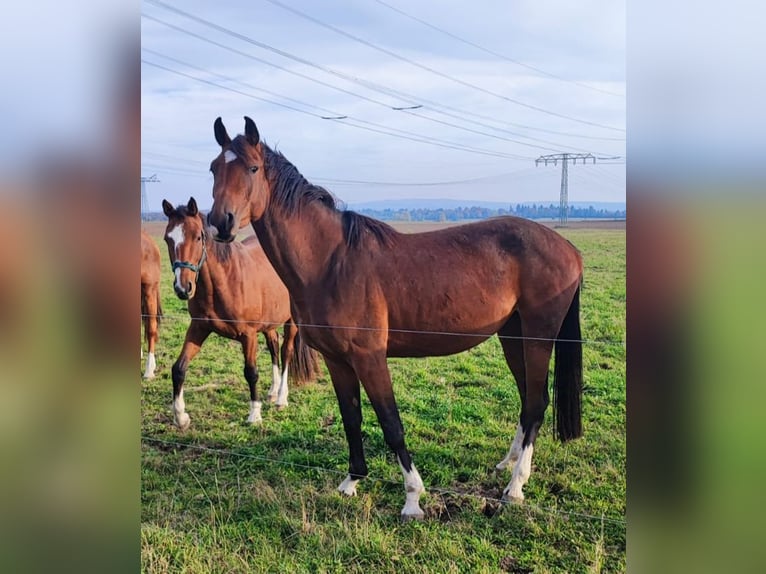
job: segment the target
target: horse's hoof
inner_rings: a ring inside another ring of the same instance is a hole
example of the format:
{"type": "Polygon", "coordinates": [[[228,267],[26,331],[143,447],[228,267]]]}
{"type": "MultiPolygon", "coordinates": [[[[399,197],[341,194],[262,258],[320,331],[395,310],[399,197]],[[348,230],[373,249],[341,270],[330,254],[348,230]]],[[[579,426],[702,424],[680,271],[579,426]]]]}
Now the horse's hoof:
{"type": "Polygon", "coordinates": [[[512,495],[505,490],[501,499],[501,504],[505,505],[508,504],[519,505],[523,504],[524,497],[523,493],[519,495],[512,495]]]}
{"type": "Polygon", "coordinates": [[[277,411],[281,411],[285,409],[287,407],[287,403],[283,403],[285,404],[276,404],[275,407],[277,411]]]}
{"type": "Polygon", "coordinates": [[[248,424],[253,425],[262,425],[262,418],[256,418],[258,419],[252,418],[248,418],[247,421],[248,424]]]}
{"type": "Polygon", "coordinates": [[[175,421],[174,421],[179,430],[184,431],[188,429],[190,425],[190,418],[187,413],[183,413],[183,414],[177,417],[175,421]]]}
{"type": "Polygon", "coordinates": [[[150,373],[148,374],[144,374],[142,378],[146,381],[152,380],[156,378],[156,376],[154,373],[150,373]]]}
{"type": "Polygon", "coordinates": [[[406,523],[412,521],[420,521],[424,520],[425,516],[424,512],[418,508],[418,511],[406,514],[402,511],[401,518],[401,522],[406,523]]]}
{"type": "Polygon", "coordinates": [[[267,396],[267,402],[272,403],[276,402],[277,398],[278,398],[277,395],[271,395],[271,394],[267,396]]]}

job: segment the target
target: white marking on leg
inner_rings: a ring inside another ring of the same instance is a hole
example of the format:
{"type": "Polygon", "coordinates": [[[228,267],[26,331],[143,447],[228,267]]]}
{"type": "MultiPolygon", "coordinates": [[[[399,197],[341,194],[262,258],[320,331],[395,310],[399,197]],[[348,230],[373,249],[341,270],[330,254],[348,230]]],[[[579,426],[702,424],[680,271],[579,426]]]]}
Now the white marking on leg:
{"type": "Polygon", "coordinates": [[[285,366],[282,373],[278,396],[276,403],[276,406],[280,408],[285,408],[288,403],[288,374],[289,366],[285,366]]]}
{"type": "Polygon", "coordinates": [[[275,402],[277,398],[279,389],[280,379],[280,375],[279,368],[277,364],[272,364],[272,384],[267,396],[270,403],[271,402],[275,402]]]}
{"type": "Polygon", "coordinates": [[[510,463],[511,465],[517,461],[521,452],[521,447],[524,435],[522,425],[518,424],[516,433],[509,450],[505,458],[495,466],[497,470],[504,470],[510,463]]]}
{"type": "Polygon", "coordinates": [[[534,448],[532,444],[529,444],[521,450],[521,454],[514,468],[511,480],[503,492],[503,500],[524,501],[524,495],[522,489],[530,477],[531,471],[531,464],[534,448]]]}
{"type": "Polygon", "coordinates": [[[183,396],[183,390],[182,388],[177,397],[176,396],[173,403],[174,417],[174,422],[179,429],[186,430],[190,424],[190,417],[185,411],[185,404],[183,396]]]}
{"type": "Polygon", "coordinates": [[[401,512],[402,520],[416,519],[420,519],[424,517],[424,513],[419,505],[419,501],[421,494],[425,491],[422,480],[414,464],[411,465],[411,471],[407,472],[401,462],[397,457],[401,469],[404,476],[404,480],[406,493],[406,501],[404,507],[401,512]]]}
{"type": "Polygon", "coordinates": [[[261,413],[262,403],[259,401],[250,401],[250,412],[248,417],[247,422],[251,424],[262,424],[262,419],[261,413]]]}
{"type": "Polygon", "coordinates": [[[359,480],[357,479],[353,479],[349,474],[338,487],[337,490],[343,494],[347,496],[357,496],[356,487],[359,480]]]}
{"type": "Polygon", "coordinates": [[[224,155],[225,163],[229,163],[237,159],[237,157],[235,153],[230,150],[225,150],[224,155]]]}
{"type": "Polygon", "coordinates": [[[156,363],[155,356],[153,352],[149,352],[147,358],[145,366],[145,371],[143,377],[145,379],[153,379],[155,376],[156,363]]]}

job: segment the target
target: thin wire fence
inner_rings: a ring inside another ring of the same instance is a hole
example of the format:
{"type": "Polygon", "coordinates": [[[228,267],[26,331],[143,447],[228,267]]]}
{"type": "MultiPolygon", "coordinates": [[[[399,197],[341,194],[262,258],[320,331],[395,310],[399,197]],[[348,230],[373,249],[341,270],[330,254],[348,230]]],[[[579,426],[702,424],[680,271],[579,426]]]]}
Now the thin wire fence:
{"type": "MultiPolygon", "coordinates": [[[[608,345],[625,346],[625,341],[619,340],[605,340],[567,339],[505,335],[490,333],[455,332],[384,328],[360,326],[349,326],[300,323],[295,322],[297,327],[327,329],[366,331],[383,331],[391,333],[440,336],[453,336],[483,338],[490,338],[496,334],[499,339],[514,340],[522,340],[564,342],[600,345],[608,345]]],[[[282,325],[284,321],[230,319],[202,317],[191,317],[187,315],[173,314],[164,314],[160,317],[164,320],[168,318],[180,320],[188,319],[192,321],[232,323],[247,325],[282,325]]],[[[155,315],[141,314],[141,319],[155,317],[155,315]]]]}

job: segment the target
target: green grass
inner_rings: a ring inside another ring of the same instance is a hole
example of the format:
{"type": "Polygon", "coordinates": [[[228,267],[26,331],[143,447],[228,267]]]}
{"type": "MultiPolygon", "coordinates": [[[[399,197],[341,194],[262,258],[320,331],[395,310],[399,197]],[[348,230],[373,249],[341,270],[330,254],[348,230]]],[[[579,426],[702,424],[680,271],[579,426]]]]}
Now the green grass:
{"type": "MultiPolygon", "coordinates": [[[[401,524],[398,516],[404,501],[402,475],[365,397],[363,433],[370,477],[359,484],[357,498],[343,498],[334,490],[346,474],[348,452],[339,412],[326,369],[315,383],[291,389],[289,408],[281,412],[264,404],[262,427],[247,426],[248,392],[242,374],[242,356],[238,343],[212,336],[188,369],[185,398],[192,425],[185,433],[172,426],[170,368],[179,351],[188,320],[185,304],[173,295],[169,265],[163,252],[163,304],[166,318],[161,325],[157,379],[142,384],[142,435],[156,439],[142,441],[142,569],[147,572],[614,572],[625,571],[625,345],[625,314],[625,231],[562,230],[582,251],[586,266],[582,305],[585,380],[583,438],[561,445],[553,440],[550,411],[536,444],[531,478],[525,488],[525,505],[498,508],[495,502],[510,479],[510,472],[497,474],[493,466],[505,456],[518,421],[519,397],[496,338],[468,352],[450,357],[388,361],[409,447],[428,491],[420,502],[428,517],[424,522],[401,524]]],[[[262,340],[258,362],[262,374],[259,390],[268,390],[271,374],[269,355],[262,340]]]]}

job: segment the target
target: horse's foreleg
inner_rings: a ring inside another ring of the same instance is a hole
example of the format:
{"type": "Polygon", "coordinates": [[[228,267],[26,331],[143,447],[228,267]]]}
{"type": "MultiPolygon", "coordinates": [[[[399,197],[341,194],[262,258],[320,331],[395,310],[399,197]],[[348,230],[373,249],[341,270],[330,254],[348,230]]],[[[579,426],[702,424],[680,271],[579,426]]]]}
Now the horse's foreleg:
{"type": "Polygon", "coordinates": [[[325,361],[329,371],[342,417],[345,432],[349,448],[349,473],[337,489],[346,496],[356,496],[356,488],[358,481],[366,476],[368,472],[364,454],[361,432],[362,417],[359,380],[355,372],[348,364],[335,361],[325,357],[325,361]]]}
{"type": "Polygon", "coordinates": [[[402,520],[421,519],[425,516],[419,504],[420,495],[425,491],[422,480],[416,468],[406,447],[403,427],[395,400],[385,354],[381,353],[363,357],[355,357],[353,361],[354,367],[360,378],[373,407],[383,431],[386,443],[396,455],[403,474],[406,493],[406,501],[401,513],[402,520]]]}
{"type": "Polygon", "coordinates": [[[190,424],[190,417],[185,411],[185,404],[183,394],[183,386],[189,363],[198,353],[209,332],[199,328],[199,324],[193,321],[187,331],[181,353],[172,368],[173,392],[173,401],[174,423],[182,430],[186,430],[190,424]]]}
{"type": "Polygon", "coordinates": [[[267,395],[268,402],[276,402],[278,397],[280,381],[279,356],[279,335],[275,329],[271,329],[263,333],[266,340],[267,347],[271,356],[272,368],[272,383],[267,395]]]}
{"type": "Polygon", "coordinates": [[[545,411],[549,403],[548,382],[548,368],[552,351],[553,342],[548,340],[530,340],[524,341],[524,350],[526,373],[526,391],[520,426],[523,433],[520,452],[512,474],[511,480],[503,492],[503,499],[518,502],[522,501],[524,497],[522,489],[530,477],[532,457],[534,449],[534,443],[543,421],[545,411]]]}
{"type": "Polygon", "coordinates": [[[248,384],[250,396],[250,408],[247,422],[251,424],[258,424],[262,423],[261,409],[262,404],[257,398],[257,383],[259,378],[259,374],[257,366],[257,333],[252,333],[252,335],[244,336],[241,341],[243,349],[244,361],[244,376],[248,384]]]}
{"type": "Polygon", "coordinates": [[[278,408],[283,408],[287,406],[288,400],[288,374],[292,356],[293,357],[295,346],[295,341],[297,333],[297,327],[291,319],[284,326],[284,338],[281,350],[282,371],[281,376],[276,404],[278,408]]]}

